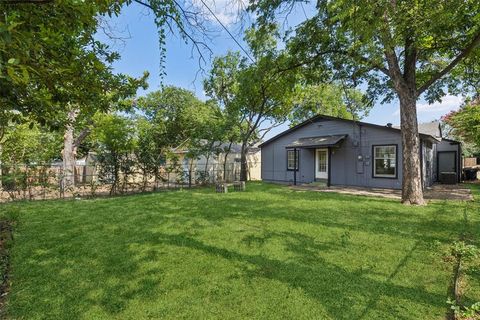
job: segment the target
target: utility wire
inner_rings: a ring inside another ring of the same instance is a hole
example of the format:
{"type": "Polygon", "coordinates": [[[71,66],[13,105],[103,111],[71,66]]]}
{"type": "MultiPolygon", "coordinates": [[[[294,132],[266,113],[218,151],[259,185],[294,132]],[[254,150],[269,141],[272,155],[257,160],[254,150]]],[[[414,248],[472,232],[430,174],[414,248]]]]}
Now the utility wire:
{"type": "Polygon", "coordinates": [[[200,0],[202,3],[207,9],[214,17],[216,20],[228,34],[246,55],[252,62],[256,62],[255,61],[232,34],[220,20],[211,9],[204,1],[205,0],[200,0]]]}

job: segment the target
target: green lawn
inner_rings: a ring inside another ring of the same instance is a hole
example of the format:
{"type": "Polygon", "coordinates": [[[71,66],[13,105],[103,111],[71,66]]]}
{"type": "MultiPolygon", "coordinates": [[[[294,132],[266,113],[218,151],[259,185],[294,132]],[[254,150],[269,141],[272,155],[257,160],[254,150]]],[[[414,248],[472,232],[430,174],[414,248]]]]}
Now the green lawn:
{"type": "MultiPolygon", "coordinates": [[[[477,205],[458,202],[436,202],[421,208],[404,206],[392,200],[312,192],[295,192],[286,187],[251,182],[244,193],[215,194],[210,188],[91,200],[18,203],[0,206],[0,213],[16,220],[11,256],[11,292],[8,297],[7,314],[12,319],[148,319],[171,318],[200,319],[212,318],[227,319],[253,318],[270,319],[445,319],[447,298],[454,265],[444,259],[450,243],[466,232],[478,238],[480,234],[480,216],[477,205]]],[[[466,301],[480,300],[480,272],[472,272],[466,294],[466,301]]]]}

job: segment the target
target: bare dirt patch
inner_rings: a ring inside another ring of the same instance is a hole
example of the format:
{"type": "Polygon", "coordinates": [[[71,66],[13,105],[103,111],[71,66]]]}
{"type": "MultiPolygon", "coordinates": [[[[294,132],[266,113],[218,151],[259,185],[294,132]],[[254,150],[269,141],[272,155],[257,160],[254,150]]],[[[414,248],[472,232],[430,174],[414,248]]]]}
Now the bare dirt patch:
{"type": "MultiPolygon", "coordinates": [[[[292,190],[303,191],[305,190],[323,192],[330,192],[353,195],[371,196],[394,199],[401,199],[401,190],[362,187],[344,186],[332,186],[328,187],[324,186],[320,187],[315,185],[307,184],[303,184],[305,185],[291,186],[292,190]]],[[[450,185],[436,184],[425,189],[424,194],[425,199],[432,200],[449,200],[472,201],[473,197],[470,190],[466,185],[462,184],[450,185]]]]}

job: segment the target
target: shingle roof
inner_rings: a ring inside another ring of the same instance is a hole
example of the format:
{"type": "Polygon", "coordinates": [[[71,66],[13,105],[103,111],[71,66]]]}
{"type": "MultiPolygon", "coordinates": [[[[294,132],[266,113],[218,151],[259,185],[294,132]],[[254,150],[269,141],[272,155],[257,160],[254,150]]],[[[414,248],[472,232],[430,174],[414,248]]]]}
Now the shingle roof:
{"type": "MultiPolygon", "coordinates": [[[[419,123],[418,125],[418,129],[419,133],[432,136],[433,137],[437,138],[441,138],[443,136],[441,135],[440,122],[438,121],[431,121],[433,122],[423,123],[419,123]]],[[[394,128],[400,129],[400,126],[394,126],[394,128]]]]}
{"type": "MultiPolygon", "coordinates": [[[[400,128],[392,126],[385,126],[364,122],[341,118],[329,116],[319,114],[308,119],[303,122],[280,133],[259,145],[260,148],[274,141],[279,138],[304,126],[312,123],[321,119],[326,119],[350,122],[362,125],[379,128],[389,130],[394,130],[398,132],[400,131],[400,128]]],[[[420,135],[426,138],[431,138],[437,140],[440,138],[426,133],[420,132],[420,135]]]]}
{"type": "Polygon", "coordinates": [[[292,142],[287,148],[303,148],[324,147],[331,146],[335,145],[343,140],[348,135],[327,135],[329,136],[324,136],[310,137],[300,138],[292,142]]]}
{"type": "MultiPolygon", "coordinates": [[[[241,144],[237,143],[232,143],[232,145],[228,142],[215,141],[212,147],[221,150],[227,150],[230,145],[230,153],[241,153],[241,144]]],[[[189,149],[188,146],[185,146],[181,145],[177,147],[172,149],[172,152],[178,154],[187,153],[189,149]]],[[[260,148],[256,144],[248,148],[248,153],[255,153],[260,151],[260,148]]],[[[202,145],[206,145],[207,144],[207,140],[203,139],[198,142],[202,145]]]]}
{"type": "Polygon", "coordinates": [[[441,137],[440,123],[438,121],[435,121],[427,123],[422,123],[418,124],[418,129],[420,133],[427,134],[438,138],[442,138],[441,137]]]}

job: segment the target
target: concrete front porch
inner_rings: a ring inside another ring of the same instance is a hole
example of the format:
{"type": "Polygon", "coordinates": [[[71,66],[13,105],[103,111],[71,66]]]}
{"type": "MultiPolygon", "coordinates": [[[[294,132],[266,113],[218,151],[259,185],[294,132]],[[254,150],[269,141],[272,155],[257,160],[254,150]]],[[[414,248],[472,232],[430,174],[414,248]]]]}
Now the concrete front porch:
{"type": "MultiPolygon", "coordinates": [[[[291,189],[299,191],[306,191],[331,192],[354,195],[372,196],[395,199],[401,199],[401,190],[376,188],[359,187],[349,186],[332,186],[328,187],[311,184],[301,184],[303,185],[291,186],[291,189]]],[[[424,189],[424,195],[425,199],[432,200],[451,200],[470,201],[474,199],[469,188],[463,184],[450,185],[436,184],[431,187],[424,189]]]]}

